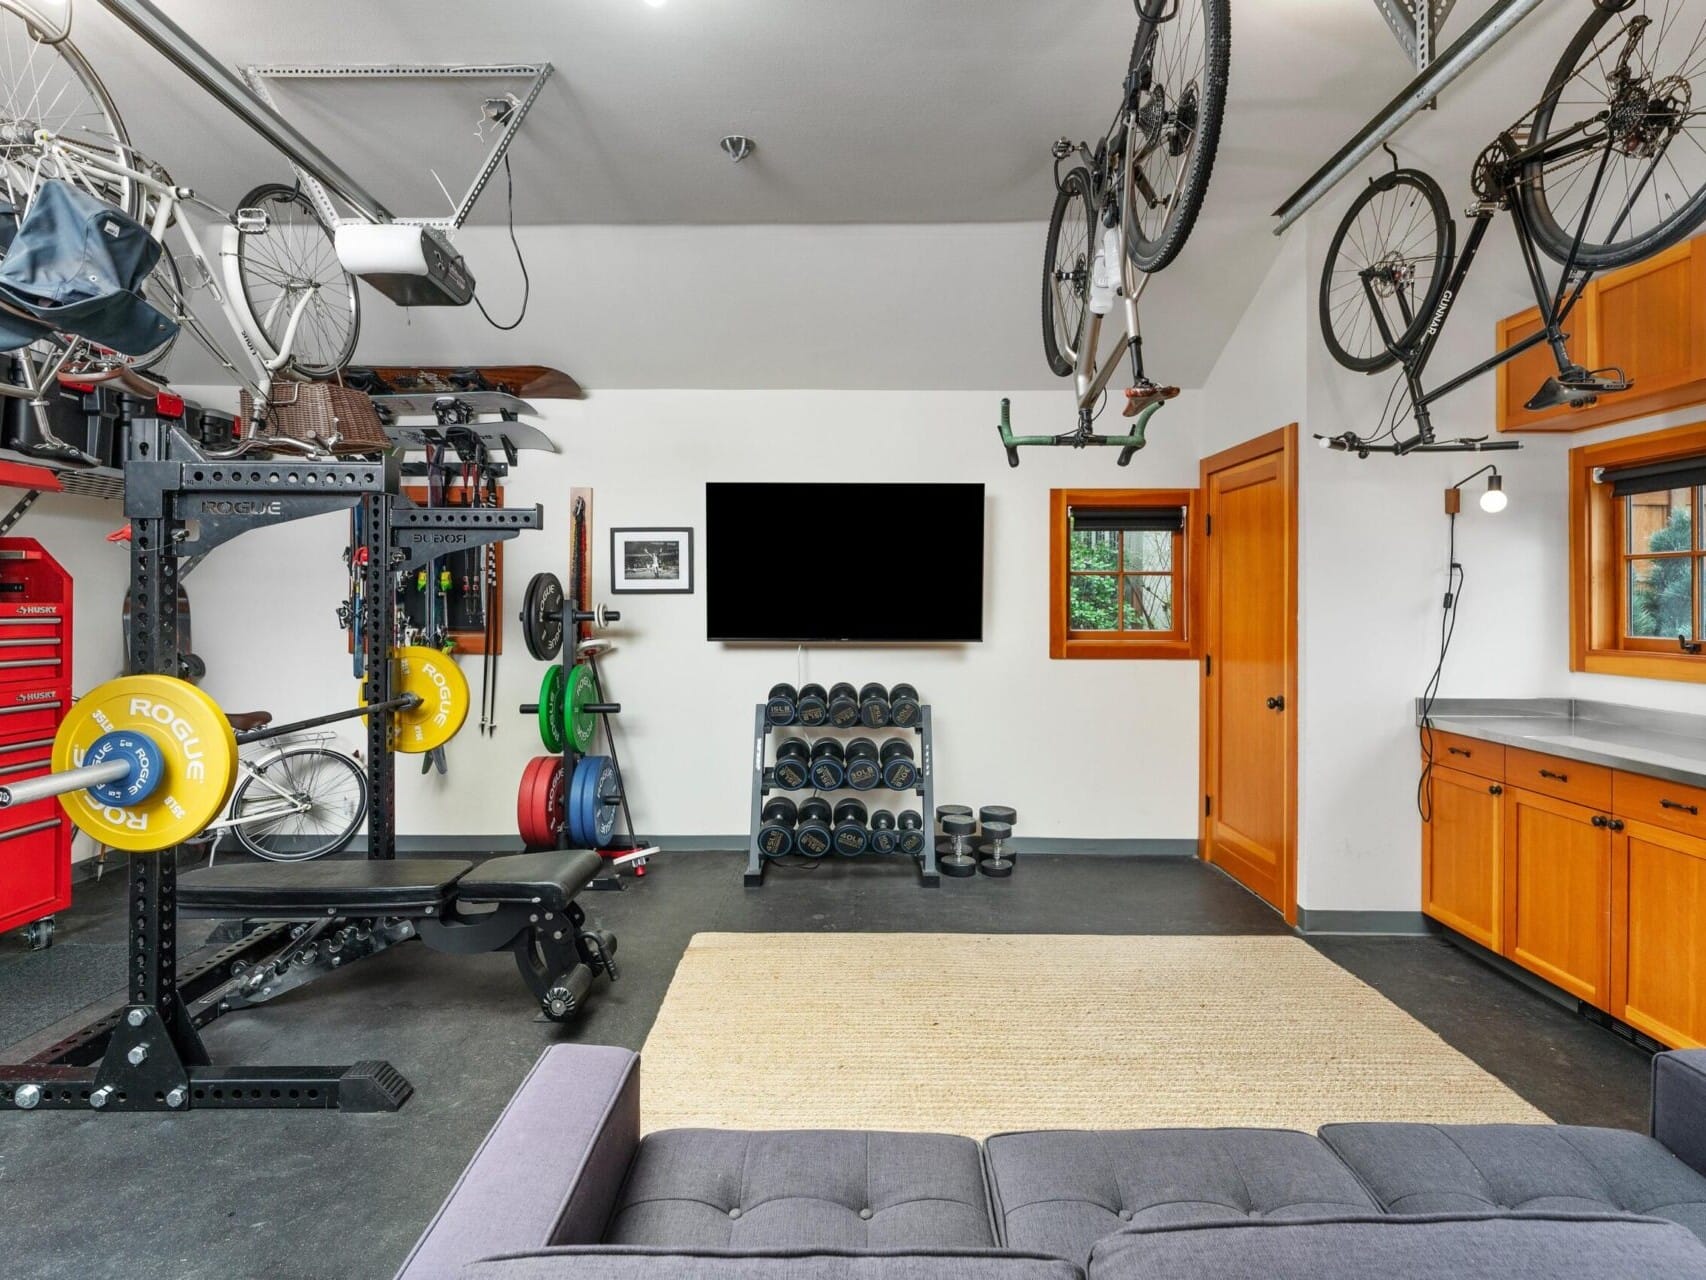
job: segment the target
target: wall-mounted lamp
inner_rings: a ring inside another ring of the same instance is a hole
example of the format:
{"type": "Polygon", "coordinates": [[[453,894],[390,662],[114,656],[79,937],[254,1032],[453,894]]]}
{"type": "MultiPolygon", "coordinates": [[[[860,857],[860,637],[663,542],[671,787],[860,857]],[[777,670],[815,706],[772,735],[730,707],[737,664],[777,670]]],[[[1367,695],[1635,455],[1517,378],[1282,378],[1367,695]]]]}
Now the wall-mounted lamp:
{"type": "Polygon", "coordinates": [[[1479,501],[1481,508],[1488,513],[1496,513],[1504,510],[1508,503],[1508,497],[1502,488],[1502,476],[1494,465],[1488,464],[1445,490],[1445,510],[1448,515],[1460,514],[1462,487],[1483,474],[1489,473],[1485,490],[1481,495],[1479,501]]]}

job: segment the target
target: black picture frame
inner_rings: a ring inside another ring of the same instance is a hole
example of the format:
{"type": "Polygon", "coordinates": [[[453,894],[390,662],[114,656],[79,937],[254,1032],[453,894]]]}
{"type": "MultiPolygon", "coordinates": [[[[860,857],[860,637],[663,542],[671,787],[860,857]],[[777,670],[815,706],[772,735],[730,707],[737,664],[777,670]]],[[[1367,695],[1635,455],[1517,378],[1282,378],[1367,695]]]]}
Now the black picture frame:
{"type": "Polygon", "coordinates": [[[689,595],[695,593],[693,529],[689,527],[664,527],[643,526],[610,529],[610,594],[644,594],[689,595]],[[634,568],[636,562],[630,558],[636,544],[663,544],[650,547],[655,561],[651,569],[634,568]],[[667,544],[673,544],[673,551],[667,550],[667,544]]]}

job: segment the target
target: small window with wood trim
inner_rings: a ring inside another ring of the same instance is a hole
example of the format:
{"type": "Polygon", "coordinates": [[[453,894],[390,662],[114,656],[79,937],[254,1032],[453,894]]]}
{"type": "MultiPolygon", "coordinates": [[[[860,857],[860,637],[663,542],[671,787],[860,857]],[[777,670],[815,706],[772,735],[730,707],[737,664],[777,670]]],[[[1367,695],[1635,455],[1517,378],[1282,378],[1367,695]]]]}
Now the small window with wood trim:
{"type": "Polygon", "coordinates": [[[1189,585],[1189,521],[1193,492],[1184,490],[1052,490],[1051,495],[1051,658],[1189,658],[1194,656],[1189,585]]]}
{"type": "Polygon", "coordinates": [[[1706,424],[1701,424],[1572,450],[1572,668],[1597,673],[1706,681],[1706,489],[1706,424]]]}

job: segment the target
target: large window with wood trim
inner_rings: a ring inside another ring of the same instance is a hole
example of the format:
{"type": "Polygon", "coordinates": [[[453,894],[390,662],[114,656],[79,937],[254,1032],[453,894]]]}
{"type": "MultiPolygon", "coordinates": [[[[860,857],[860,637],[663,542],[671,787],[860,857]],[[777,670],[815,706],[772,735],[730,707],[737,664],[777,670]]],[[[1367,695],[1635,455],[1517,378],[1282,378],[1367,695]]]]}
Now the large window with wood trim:
{"type": "Polygon", "coordinates": [[[1572,669],[1609,674],[1706,681],[1706,452],[1706,423],[1572,450],[1572,669]]]}
{"type": "Polygon", "coordinates": [[[1051,495],[1051,608],[1050,653],[1053,658],[1193,658],[1192,598],[1189,588],[1191,490],[1052,490],[1051,495]]]}

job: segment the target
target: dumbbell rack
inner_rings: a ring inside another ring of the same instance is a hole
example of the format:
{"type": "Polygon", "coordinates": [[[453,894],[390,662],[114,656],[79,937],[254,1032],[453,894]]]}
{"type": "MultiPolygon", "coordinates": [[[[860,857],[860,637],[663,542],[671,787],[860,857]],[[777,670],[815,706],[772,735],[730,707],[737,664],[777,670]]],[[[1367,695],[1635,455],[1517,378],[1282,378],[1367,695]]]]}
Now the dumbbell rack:
{"type": "MultiPolygon", "coordinates": [[[[833,732],[846,732],[872,736],[874,732],[917,732],[919,740],[916,785],[903,791],[883,786],[866,791],[843,787],[830,794],[845,793],[863,798],[886,793],[890,795],[914,794],[920,797],[922,828],[926,838],[923,852],[915,855],[902,852],[880,853],[868,850],[857,859],[909,857],[918,861],[921,887],[940,887],[940,880],[933,834],[933,740],[931,707],[921,703],[917,721],[912,726],[885,726],[878,731],[862,724],[838,731],[834,726],[775,725],[770,722],[765,702],[756,706],[754,726],[753,771],[748,864],[743,877],[746,888],[762,887],[768,861],[758,846],[765,798],[772,792],[787,793],[775,782],[773,769],[766,765],[768,736],[776,731],[791,734],[833,732]]],[[[809,787],[814,794],[825,794],[809,787]]]]}

